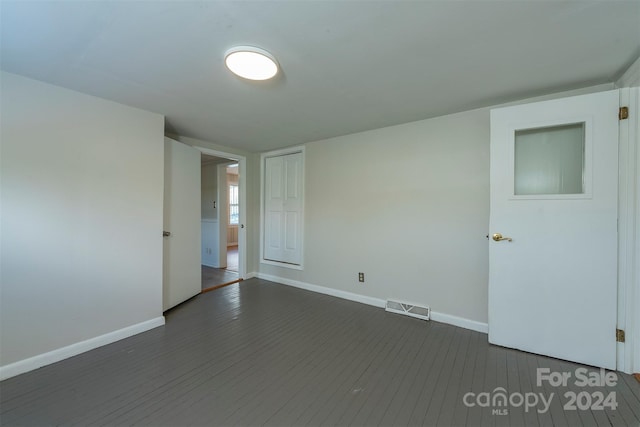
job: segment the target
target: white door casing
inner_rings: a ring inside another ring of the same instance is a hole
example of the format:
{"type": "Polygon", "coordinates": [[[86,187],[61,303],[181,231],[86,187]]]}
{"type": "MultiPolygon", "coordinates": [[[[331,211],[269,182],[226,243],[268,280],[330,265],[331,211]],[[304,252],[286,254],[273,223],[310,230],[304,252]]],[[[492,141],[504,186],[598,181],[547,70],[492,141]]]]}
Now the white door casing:
{"type": "Polygon", "coordinates": [[[264,240],[263,255],[265,260],[297,265],[302,264],[302,220],[303,198],[303,182],[302,153],[298,152],[289,154],[266,157],[264,167],[264,240]]]}
{"type": "Polygon", "coordinates": [[[201,160],[201,153],[196,149],[169,138],[165,138],[165,176],[164,199],[164,231],[169,232],[169,236],[164,236],[163,255],[163,310],[165,311],[201,292],[201,178],[200,174],[201,160]]]}
{"type": "MultiPolygon", "coordinates": [[[[193,147],[205,155],[227,159],[238,163],[239,195],[239,218],[238,243],[239,265],[239,276],[243,279],[247,279],[247,234],[246,232],[249,226],[247,223],[247,175],[247,161],[246,157],[232,153],[216,150],[210,148],[199,146],[193,147]]],[[[220,200],[218,200],[218,210],[220,207],[220,200]]],[[[220,211],[217,218],[220,219],[220,211]]],[[[219,233],[223,232],[219,228],[219,233]]],[[[226,257],[224,261],[226,264],[226,257]]],[[[218,222],[218,228],[220,223],[218,222]]]]}
{"type": "Polygon", "coordinates": [[[628,106],[628,118],[619,121],[620,136],[619,157],[619,172],[620,178],[619,199],[619,226],[618,235],[619,239],[618,260],[619,267],[618,286],[618,328],[625,330],[626,342],[618,342],[618,370],[628,373],[640,372],[640,315],[640,311],[636,310],[640,303],[640,235],[640,195],[639,191],[640,185],[638,170],[640,163],[640,118],[639,110],[640,102],[640,87],[622,87],[620,91],[620,106],[628,106]]]}
{"type": "Polygon", "coordinates": [[[229,218],[228,219],[229,211],[228,213],[227,169],[228,163],[217,165],[217,186],[218,214],[218,268],[227,268],[227,234],[229,218]]]}
{"type": "Polygon", "coordinates": [[[618,145],[618,90],[491,110],[491,193],[490,234],[499,233],[514,240],[490,241],[489,318],[489,341],[494,344],[610,369],[616,369],[617,258],[618,145]],[[539,194],[517,195],[514,182],[515,154],[515,131],[544,128],[584,122],[584,162],[581,194],[539,194]]]}

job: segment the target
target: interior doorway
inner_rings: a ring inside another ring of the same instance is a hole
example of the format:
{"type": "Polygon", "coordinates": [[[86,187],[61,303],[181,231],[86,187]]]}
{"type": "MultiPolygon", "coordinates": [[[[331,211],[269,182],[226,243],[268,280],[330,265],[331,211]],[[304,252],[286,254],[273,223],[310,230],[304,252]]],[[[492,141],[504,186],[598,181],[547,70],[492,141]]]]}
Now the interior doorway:
{"type": "Polygon", "coordinates": [[[239,159],[230,158],[226,156],[215,155],[202,150],[201,161],[202,214],[201,223],[202,237],[202,291],[206,292],[242,280],[244,273],[241,260],[244,256],[244,242],[242,238],[244,225],[240,220],[244,218],[242,198],[241,177],[241,167],[239,159]]]}
{"type": "Polygon", "coordinates": [[[230,272],[239,272],[238,238],[239,232],[239,184],[238,163],[234,163],[226,166],[226,179],[227,201],[226,201],[228,225],[227,224],[226,255],[226,270],[230,272]]]}

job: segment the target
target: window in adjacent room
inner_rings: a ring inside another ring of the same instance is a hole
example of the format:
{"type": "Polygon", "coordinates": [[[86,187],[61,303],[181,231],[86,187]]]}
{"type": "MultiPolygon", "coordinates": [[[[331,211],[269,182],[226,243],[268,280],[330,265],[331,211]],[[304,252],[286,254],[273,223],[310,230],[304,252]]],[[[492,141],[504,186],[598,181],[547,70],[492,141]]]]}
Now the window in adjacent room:
{"type": "Polygon", "coordinates": [[[238,184],[229,184],[229,225],[237,225],[239,222],[239,193],[238,188],[239,190],[238,184]]]}

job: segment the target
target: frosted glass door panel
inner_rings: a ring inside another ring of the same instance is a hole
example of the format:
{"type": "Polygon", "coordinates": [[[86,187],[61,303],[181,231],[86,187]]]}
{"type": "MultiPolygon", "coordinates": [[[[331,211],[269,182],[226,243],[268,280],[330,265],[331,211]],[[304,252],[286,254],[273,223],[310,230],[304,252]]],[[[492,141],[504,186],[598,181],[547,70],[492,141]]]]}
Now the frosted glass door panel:
{"type": "Polygon", "coordinates": [[[514,195],[584,194],[585,136],[585,123],[576,123],[566,125],[544,128],[520,130],[515,130],[514,169],[514,195]]]}

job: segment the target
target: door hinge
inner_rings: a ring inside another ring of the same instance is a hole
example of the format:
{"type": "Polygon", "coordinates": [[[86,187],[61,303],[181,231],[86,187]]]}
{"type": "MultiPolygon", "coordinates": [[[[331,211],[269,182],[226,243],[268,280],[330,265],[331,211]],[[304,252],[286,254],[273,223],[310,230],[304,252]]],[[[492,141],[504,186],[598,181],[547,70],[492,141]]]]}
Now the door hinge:
{"type": "Polygon", "coordinates": [[[619,342],[624,343],[625,341],[625,331],[620,329],[616,329],[616,342],[619,342]]]}
{"type": "Polygon", "coordinates": [[[628,114],[629,114],[627,105],[619,108],[619,116],[618,114],[619,120],[624,120],[628,118],[628,114]]]}

